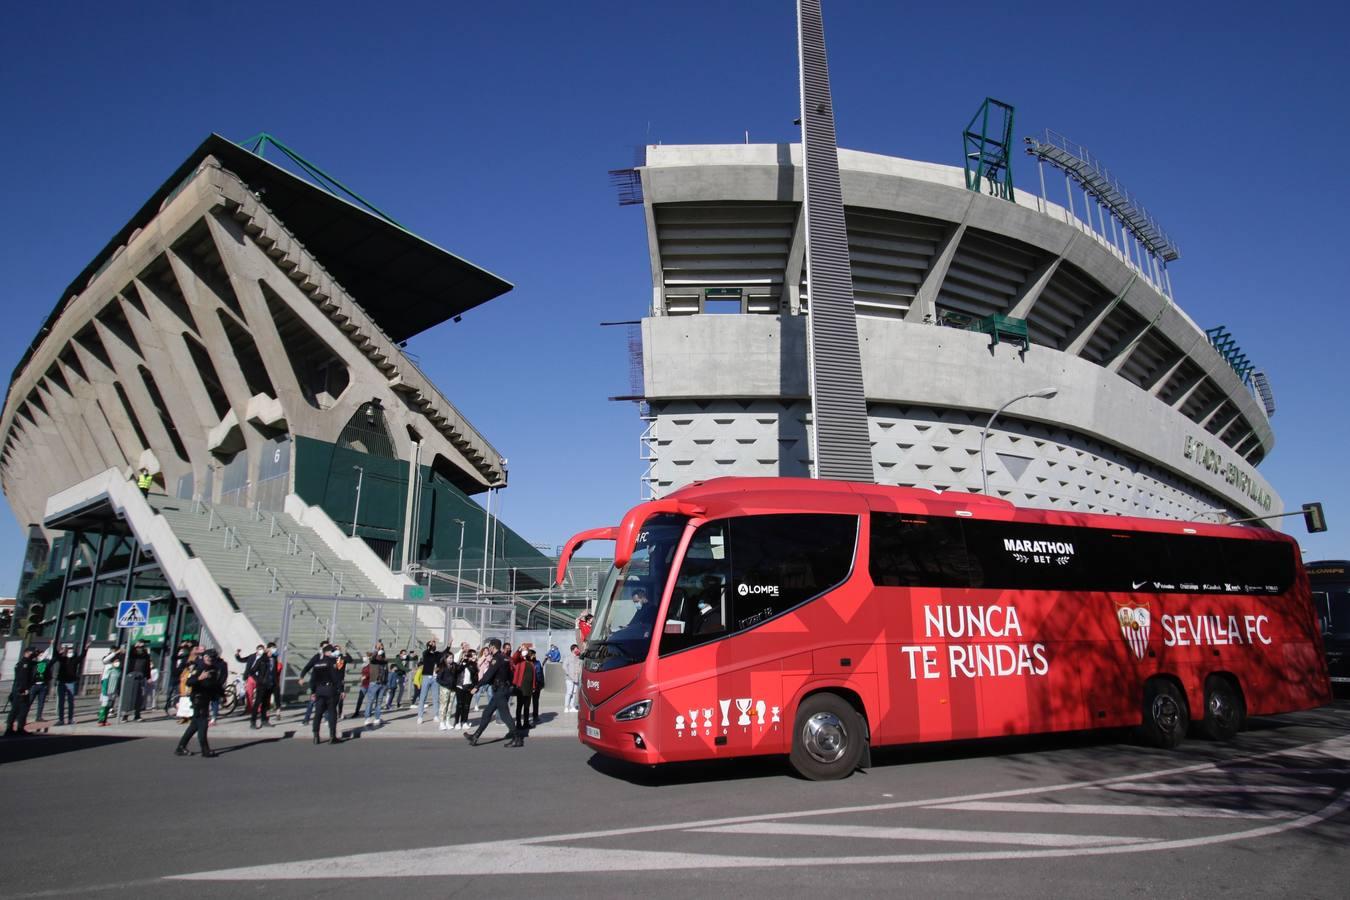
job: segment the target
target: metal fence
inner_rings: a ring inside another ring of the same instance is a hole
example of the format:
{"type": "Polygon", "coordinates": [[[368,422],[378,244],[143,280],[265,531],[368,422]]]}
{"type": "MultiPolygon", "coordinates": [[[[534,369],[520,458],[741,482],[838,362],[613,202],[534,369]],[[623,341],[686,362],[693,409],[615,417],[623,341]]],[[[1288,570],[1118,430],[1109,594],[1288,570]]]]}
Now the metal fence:
{"type": "Polygon", "coordinates": [[[435,638],[443,648],[465,642],[476,649],[490,638],[515,641],[517,604],[509,596],[500,598],[467,598],[458,602],[419,601],[289,593],[283,602],[277,648],[283,664],[283,693],[324,640],[339,645],[355,658],[372,649],[380,641],[390,657],[402,650],[421,652],[427,640],[435,638]]]}

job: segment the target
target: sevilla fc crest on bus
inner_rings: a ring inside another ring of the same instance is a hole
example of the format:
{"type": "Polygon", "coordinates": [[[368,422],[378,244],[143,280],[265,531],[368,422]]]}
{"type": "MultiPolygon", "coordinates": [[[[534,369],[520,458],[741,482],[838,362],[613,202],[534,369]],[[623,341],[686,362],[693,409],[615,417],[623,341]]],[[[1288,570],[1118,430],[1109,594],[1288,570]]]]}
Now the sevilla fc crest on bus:
{"type": "Polygon", "coordinates": [[[1148,602],[1133,601],[1128,603],[1117,602],[1117,615],[1123,637],[1137,659],[1143,659],[1147,652],[1151,618],[1148,602]]]}

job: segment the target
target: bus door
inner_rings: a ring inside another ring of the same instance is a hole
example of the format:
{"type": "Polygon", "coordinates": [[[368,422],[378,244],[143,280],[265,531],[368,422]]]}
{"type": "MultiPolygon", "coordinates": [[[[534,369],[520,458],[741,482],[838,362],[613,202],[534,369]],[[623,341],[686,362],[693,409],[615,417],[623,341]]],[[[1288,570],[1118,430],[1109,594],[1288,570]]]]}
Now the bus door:
{"type": "MultiPolygon", "coordinates": [[[[862,639],[870,648],[876,633],[857,622],[842,622],[832,593],[850,575],[857,536],[858,516],[796,513],[740,516],[704,522],[693,532],[674,579],[658,643],[657,680],[661,688],[662,755],[671,759],[786,752],[792,712],[788,707],[805,680],[815,678],[814,656],[841,658],[836,648],[862,639]],[[811,659],[810,669],[792,660],[811,659]]],[[[848,673],[827,673],[827,681],[847,681],[848,673]]],[[[850,612],[862,615],[856,603],[850,612]]]]}

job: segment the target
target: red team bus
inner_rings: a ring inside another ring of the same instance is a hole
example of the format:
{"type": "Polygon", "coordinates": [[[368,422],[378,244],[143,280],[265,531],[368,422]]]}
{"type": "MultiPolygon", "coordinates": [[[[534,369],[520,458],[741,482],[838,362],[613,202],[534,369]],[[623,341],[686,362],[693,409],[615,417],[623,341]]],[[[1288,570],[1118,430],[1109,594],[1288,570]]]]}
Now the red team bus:
{"type": "Polygon", "coordinates": [[[1266,529],[1026,509],[980,495],[804,479],[724,478],[695,484],[630,510],[618,526],[579,533],[565,545],[556,579],[561,585],[571,553],[586,540],[614,540],[616,561],[602,589],[583,663],[579,739],[599,753],[643,764],[784,753],[807,779],[839,778],[868,763],[876,746],[1135,725],[1154,746],[1176,747],[1194,722],[1207,737],[1227,741],[1241,729],[1245,716],[1308,709],[1332,700],[1318,625],[1294,540],[1266,529]]]}

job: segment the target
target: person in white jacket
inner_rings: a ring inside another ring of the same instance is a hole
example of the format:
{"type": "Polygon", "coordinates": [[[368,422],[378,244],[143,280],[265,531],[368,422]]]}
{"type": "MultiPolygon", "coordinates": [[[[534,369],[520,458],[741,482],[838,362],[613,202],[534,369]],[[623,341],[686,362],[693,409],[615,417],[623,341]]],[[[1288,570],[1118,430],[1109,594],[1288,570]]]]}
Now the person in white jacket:
{"type": "Polygon", "coordinates": [[[570,653],[563,657],[562,664],[565,681],[564,712],[579,712],[578,691],[582,670],[579,645],[574,643],[570,649],[570,653]]]}

